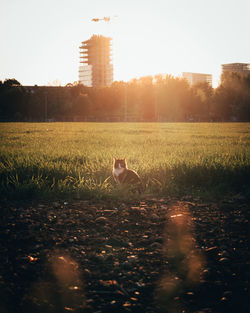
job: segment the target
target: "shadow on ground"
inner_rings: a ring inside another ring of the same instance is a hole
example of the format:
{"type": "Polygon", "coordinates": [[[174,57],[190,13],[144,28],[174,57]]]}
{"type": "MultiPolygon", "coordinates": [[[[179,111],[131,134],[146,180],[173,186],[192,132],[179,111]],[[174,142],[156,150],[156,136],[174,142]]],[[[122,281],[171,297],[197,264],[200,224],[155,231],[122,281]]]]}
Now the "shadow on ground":
{"type": "Polygon", "coordinates": [[[243,197],[236,197],[215,203],[202,203],[185,199],[146,199],[133,204],[81,201],[68,202],[34,203],[20,203],[2,202],[0,206],[2,215],[0,241],[1,254],[0,277],[0,311],[4,313],[29,312],[157,312],[248,312],[250,308],[248,302],[250,268],[249,257],[249,203],[243,197]]]}

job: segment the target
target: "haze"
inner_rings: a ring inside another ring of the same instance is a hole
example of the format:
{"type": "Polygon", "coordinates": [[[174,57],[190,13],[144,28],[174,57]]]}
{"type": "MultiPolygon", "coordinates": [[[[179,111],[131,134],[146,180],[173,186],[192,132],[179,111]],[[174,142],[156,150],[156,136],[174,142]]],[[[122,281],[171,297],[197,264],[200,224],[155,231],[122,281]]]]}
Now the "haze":
{"type": "Polygon", "coordinates": [[[81,42],[87,39],[93,34],[107,35],[113,37],[113,49],[114,79],[127,81],[135,77],[163,73],[178,75],[185,71],[207,73],[213,74],[214,86],[218,83],[221,68],[221,64],[233,62],[250,62],[250,42],[247,37],[250,27],[250,21],[249,17],[250,5],[248,0],[228,1],[178,0],[174,1],[158,0],[117,1],[112,0],[102,1],[94,0],[90,1],[76,0],[68,1],[62,0],[44,1],[30,0],[0,0],[1,7],[0,16],[1,38],[0,61],[0,80],[7,78],[15,78],[24,85],[44,85],[57,83],[64,85],[78,80],[79,48],[81,42]],[[105,16],[119,16],[109,23],[101,22],[97,23],[91,22],[91,18],[101,18],[105,16]]]}

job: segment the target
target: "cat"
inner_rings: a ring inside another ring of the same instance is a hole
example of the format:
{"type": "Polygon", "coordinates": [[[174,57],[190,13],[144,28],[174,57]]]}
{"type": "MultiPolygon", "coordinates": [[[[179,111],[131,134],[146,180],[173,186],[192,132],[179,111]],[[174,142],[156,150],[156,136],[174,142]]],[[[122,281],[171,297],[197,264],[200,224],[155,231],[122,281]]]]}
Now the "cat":
{"type": "Polygon", "coordinates": [[[118,159],[114,158],[113,171],[113,175],[114,179],[118,185],[126,184],[127,185],[135,187],[141,194],[142,188],[142,184],[141,180],[139,176],[136,172],[132,170],[127,168],[127,166],[126,159],[118,159]]]}

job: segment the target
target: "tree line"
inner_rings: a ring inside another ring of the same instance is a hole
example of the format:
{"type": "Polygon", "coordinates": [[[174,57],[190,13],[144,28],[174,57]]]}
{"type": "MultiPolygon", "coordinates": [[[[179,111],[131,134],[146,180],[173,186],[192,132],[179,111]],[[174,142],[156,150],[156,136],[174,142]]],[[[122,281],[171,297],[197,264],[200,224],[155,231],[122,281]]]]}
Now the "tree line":
{"type": "Polygon", "coordinates": [[[220,85],[215,89],[207,83],[198,83],[192,86],[184,79],[169,75],[165,76],[160,75],[143,77],[129,82],[117,81],[108,87],[97,88],[87,87],[76,83],[67,85],[63,87],[41,86],[23,86],[15,79],[8,79],[0,82],[0,121],[127,121],[166,121],[171,122],[194,121],[250,121],[250,75],[243,75],[239,73],[224,73],[221,77],[220,85]]]}

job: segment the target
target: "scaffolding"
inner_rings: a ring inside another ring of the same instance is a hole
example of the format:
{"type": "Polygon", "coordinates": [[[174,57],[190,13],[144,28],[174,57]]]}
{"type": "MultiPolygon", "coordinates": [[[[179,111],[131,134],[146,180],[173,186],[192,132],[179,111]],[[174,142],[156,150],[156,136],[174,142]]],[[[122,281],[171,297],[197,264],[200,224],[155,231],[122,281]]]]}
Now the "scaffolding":
{"type": "Polygon", "coordinates": [[[87,86],[92,87],[109,86],[113,81],[113,67],[111,53],[111,43],[112,39],[109,37],[105,37],[101,35],[93,35],[89,40],[83,41],[80,47],[80,63],[84,65],[79,66],[79,82],[87,86]]]}

